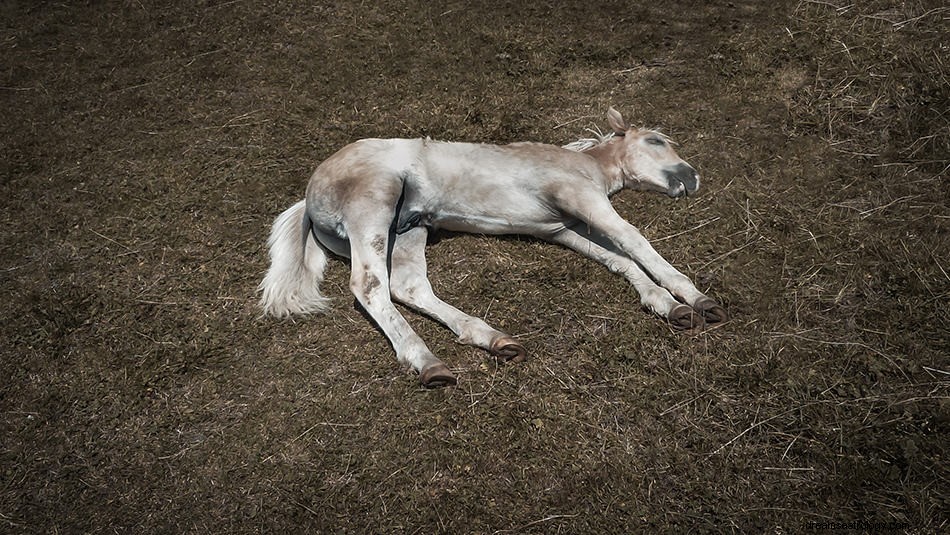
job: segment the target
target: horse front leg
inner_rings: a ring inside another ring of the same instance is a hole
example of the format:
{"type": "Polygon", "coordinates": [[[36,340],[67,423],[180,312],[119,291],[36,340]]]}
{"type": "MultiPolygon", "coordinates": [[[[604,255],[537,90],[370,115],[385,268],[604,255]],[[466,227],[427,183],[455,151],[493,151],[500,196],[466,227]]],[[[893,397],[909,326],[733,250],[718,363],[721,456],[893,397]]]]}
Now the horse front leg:
{"type": "Polygon", "coordinates": [[[704,324],[704,318],[691,307],[676,300],[669,291],[655,283],[640,267],[636,262],[618,250],[615,245],[598,233],[585,229],[586,225],[579,223],[566,228],[548,239],[553,242],[567,247],[585,256],[602,264],[612,272],[622,276],[631,283],[640,296],[642,306],[667,320],[674,328],[682,330],[700,327],[704,324]]]}
{"type": "Polygon", "coordinates": [[[605,237],[628,257],[634,261],[660,285],[682,302],[689,305],[702,316],[706,322],[715,323],[726,321],[729,317],[724,308],[715,301],[698,290],[689,278],[677,270],[657,252],[636,227],[624,220],[614,209],[606,197],[579,194],[566,201],[567,212],[605,237]]]}

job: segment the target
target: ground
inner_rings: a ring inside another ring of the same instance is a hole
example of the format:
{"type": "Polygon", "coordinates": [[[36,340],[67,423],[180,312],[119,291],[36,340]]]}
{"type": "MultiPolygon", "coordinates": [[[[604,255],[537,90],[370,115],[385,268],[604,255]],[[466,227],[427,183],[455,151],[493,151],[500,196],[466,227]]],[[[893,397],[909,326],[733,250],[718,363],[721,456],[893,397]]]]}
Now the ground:
{"type": "Polygon", "coordinates": [[[466,533],[795,532],[845,527],[928,533],[947,529],[950,350],[950,89],[947,60],[950,11],[942,1],[486,2],[37,2],[14,0],[0,5],[0,171],[0,288],[6,304],[0,312],[0,531],[12,533],[466,533]],[[267,266],[266,239],[272,219],[301,196],[315,165],[350,141],[366,137],[419,137],[499,143],[526,140],[563,144],[603,127],[611,104],[635,124],[661,128],[704,177],[700,194],[682,201],[634,191],[618,194],[614,204],[671,262],[730,310],[732,321],[706,330],[679,333],[641,308],[634,289],[602,267],[553,245],[516,237],[443,236],[428,249],[432,282],[442,298],[521,338],[531,354],[527,363],[497,366],[484,352],[457,343],[441,325],[407,311],[410,322],[460,379],[459,386],[428,391],[396,363],[389,345],[348,294],[348,265],[333,260],[324,289],[334,300],[330,314],[287,321],[260,317],[255,289],[267,266]]]}

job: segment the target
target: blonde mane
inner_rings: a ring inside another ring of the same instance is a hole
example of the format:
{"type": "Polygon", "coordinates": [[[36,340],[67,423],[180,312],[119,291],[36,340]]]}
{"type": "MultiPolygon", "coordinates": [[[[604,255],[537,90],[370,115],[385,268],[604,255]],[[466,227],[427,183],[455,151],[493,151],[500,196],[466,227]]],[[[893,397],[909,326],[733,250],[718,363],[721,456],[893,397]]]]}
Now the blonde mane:
{"type": "Polygon", "coordinates": [[[598,130],[592,129],[587,129],[587,131],[595,135],[597,137],[580,139],[562,146],[562,148],[578,152],[582,152],[605,143],[614,138],[617,134],[613,132],[603,133],[598,130]]]}
{"type": "MultiPolygon", "coordinates": [[[[583,152],[600,145],[606,143],[615,137],[623,134],[618,134],[613,132],[603,133],[597,129],[587,129],[587,131],[595,135],[595,137],[579,139],[575,141],[562,146],[562,148],[578,152],[583,152]]],[[[641,132],[648,132],[659,136],[672,145],[678,145],[670,137],[657,129],[640,129],[641,132]]]]}

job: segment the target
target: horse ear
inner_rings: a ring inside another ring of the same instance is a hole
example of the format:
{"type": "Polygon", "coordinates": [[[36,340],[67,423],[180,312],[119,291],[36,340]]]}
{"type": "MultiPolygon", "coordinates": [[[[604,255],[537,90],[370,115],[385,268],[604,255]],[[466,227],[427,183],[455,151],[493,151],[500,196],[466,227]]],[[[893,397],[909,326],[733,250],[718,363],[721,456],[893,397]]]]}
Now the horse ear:
{"type": "Polygon", "coordinates": [[[608,110],[607,114],[608,124],[616,134],[623,135],[628,130],[629,126],[622,117],[621,113],[611,106],[608,110]]]}

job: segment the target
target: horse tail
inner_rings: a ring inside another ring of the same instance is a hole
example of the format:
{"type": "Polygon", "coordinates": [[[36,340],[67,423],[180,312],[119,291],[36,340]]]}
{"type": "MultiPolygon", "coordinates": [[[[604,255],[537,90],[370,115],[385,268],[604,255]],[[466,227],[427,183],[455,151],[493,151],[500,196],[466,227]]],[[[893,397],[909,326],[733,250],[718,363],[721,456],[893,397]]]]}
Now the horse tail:
{"type": "Polygon", "coordinates": [[[327,310],[330,300],[322,295],[319,287],[323,279],[327,261],[327,254],[311,235],[312,223],[306,209],[306,202],[301,200],[280,214],[274,222],[268,241],[271,264],[258,289],[261,293],[260,304],[265,314],[282,317],[298,314],[307,314],[327,310]]]}

